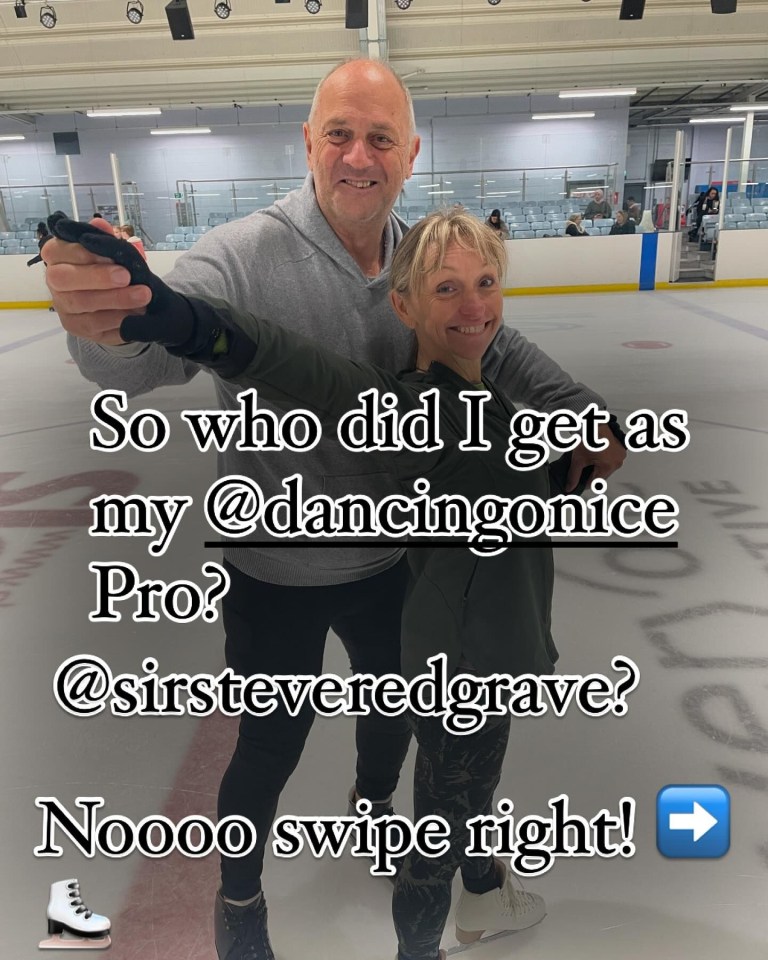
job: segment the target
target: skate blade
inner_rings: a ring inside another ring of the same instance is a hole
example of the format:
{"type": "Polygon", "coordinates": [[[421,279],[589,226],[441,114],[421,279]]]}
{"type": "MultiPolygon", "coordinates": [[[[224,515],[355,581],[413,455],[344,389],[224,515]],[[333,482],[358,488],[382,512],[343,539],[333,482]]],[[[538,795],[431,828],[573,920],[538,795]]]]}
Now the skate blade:
{"type": "Polygon", "coordinates": [[[109,935],[103,937],[91,938],[69,936],[65,938],[60,934],[56,934],[46,939],[41,941],[38,946],[39,949],[52,949],[59,950],[63,949],[96,950],[103,950],[111,947],[111,939],[109,935]]]}
{"type": "Polygon", "coordinates": [[[464,944],[460,944],[447,950],[447,956],[454,956],[466,952],[475,948],[513,935],[521,931],[516,930],[507,930],[484,936],[470,943],[464,944]]]}
{"type": "Polygon", "coordinates": [[[483,936],[470,943],[464,944],[459,944],[446,950],[447,957],[454,956],[471,950],[477,947],[506,938],[530,929],[539,924],[535,924],[530,927],[523,928],[523,930],[507,930],[483,936]]]}

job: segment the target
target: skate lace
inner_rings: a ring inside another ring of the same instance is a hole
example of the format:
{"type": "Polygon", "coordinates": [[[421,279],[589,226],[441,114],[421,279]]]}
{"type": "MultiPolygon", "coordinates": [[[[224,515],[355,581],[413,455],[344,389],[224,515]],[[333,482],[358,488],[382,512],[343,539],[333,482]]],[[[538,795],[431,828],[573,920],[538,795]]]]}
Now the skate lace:
{"type": "Polygon", "coordinates": [[[508,873],[504,884],[500,890],[500,895],[505,914],[518,917],[524,916],[536,908],[537,901],[535,896],[526,892],[517,878],[518,890],[514,884],[516,879],[512,873],[508,873]]]}
{"type": "Polygon", "coordinates": [[[71,905],[74,909],[77,915],[84,915],[85,919],[90,919],[93,913],[83,902],[81,896],[78,882],[73,882],[68,885],[68,895],[71,905]]]}

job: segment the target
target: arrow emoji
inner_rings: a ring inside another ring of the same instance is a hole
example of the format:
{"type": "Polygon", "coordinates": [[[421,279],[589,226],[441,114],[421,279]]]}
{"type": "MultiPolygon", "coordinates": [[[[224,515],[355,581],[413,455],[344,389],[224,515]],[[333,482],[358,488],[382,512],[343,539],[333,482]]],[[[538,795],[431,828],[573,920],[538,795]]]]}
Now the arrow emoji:
{"type": "Polygon", "coordinates": [[[718,823],[717,819],[698,803],[694,800],[692,813],[669,813],[669,830],[693,830],[693,841],[696,842],[718,823]]]}

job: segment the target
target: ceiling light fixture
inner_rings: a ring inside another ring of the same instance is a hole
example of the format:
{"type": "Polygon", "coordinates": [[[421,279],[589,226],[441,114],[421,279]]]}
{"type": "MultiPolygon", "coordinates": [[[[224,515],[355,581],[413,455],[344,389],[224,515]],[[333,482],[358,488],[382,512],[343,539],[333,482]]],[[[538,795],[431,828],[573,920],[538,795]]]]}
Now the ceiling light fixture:
{"type": "Polygon", "coordinates": [[[126,11],[126,18],[133,24],[138,24],[142,21],[144,13],[144,7],[141,0],[128,0],[126,11]]]}
{"type": "Polygon", "coordinates": [[[45,4],[40,8],[40,22],[43,27],[47,29],[52,29],[56,26],[57,20],[57,16],[53,7],[53,6],[45,4]]]}
{"type": "Polygon", "coordinates": [[[150,135],[184,135],[209,134],[213,131],[208,127],[192,127],[188,128],[158,128],[150,130],[150,135]]]}
{"type": "Polygon", "coordinates": [[[395,0],[395,4],[399,10],[406,10],[410,8],[412,0],[395,0]]]}
{"type": "Polygon", "coordinates": [[[146,108],[126,108],[104,109],[97,109],[86,111],[86,116],[90,118],[107,118],[137,116],[154,116],[161,115],[161,109],[156,107],[148,107],[146,108]]]}
{"type": "Polygon", "coordinates": [[[0,141],[20,141],[26,139],[24,135],[13,134],[15,135],[0,135],[0,141]]]}
{"type": "Polygon", "coordinates": [[[28,16],[25,4],[27,0],[16,0],[14,5],[14,9],[16,17],[20,19],[25,18],[28,16]]]}
{"type": "Polygon", "coordinates": [[[495,6],[500,4],[501,0],[488,0],[488,2],[491,6],[495,6]]]}
{"type": "Polygon", "coordinates": [[[715,123],[733,123],[744,122],[746,118],[742,116],[735,116],[731,117],[713,117],[691,118],[688,122],[692,124],[715,123]]]}
{"type": "Polygon", "coordinates": [[[217,0],[214,4],[214,12],[219,19],[228,19],[232,11],[230,0],[217,0]]]}
{"type": "Polygon", "coordinates": [[[560,91],[559,96],[560,99],[597,97],[631,96],[637,94],[637,89],[633,87],[619,87],[613,88],[577,89],[560,91]]]}
{"type": "Polygon", "coordinates": [[[733,105],[728,109],[732,112],[768,112],[768,104],[762,105],[751,103],[750,104],[740,105],[733,105]]]}
{"type": "Polygon", "coordinates": [[[322,5],[320,0],[305,0],[305,8],[309,14],[315,15],[319,13],[322,5]]]}
{"type": "Polygon", "coordinates": [[[535,120],[566,119],[587,118],[591,118],[595,116],[595,112],[585,111],[572,111],[574,112],[562,113],[552,113],[532,114],[530,119],[535,120]]]}

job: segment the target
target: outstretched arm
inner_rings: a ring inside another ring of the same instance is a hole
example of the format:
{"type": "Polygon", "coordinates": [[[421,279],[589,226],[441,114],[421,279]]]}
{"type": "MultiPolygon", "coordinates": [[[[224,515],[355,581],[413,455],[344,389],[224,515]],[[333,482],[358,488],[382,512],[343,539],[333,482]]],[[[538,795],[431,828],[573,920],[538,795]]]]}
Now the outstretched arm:
{"type": "Polygon", "coordinates": [[[91,255],[109,260],[128,271],[131,285],[149,290],[148,302],[143,312],[123,317],[118,330],[119,338],[124,342],[159,343],[171,355],[191,360],[216,372],[219,376],[247,387],[257,387],[264,398],[286,405],[308,407],[325,419],[334,420],[356,405],[358,393],[373,388],[396,393],[401,410],[414,409],[419,401],[417,395],[398,381],[396,376],[376,367],[343,358],[297,334],[240,310],[221,300],[185,296],[173,290],[153,273],[131,244],[82,223],[63,221],[53,229],[59,239],[81,247],[91,255]]]}

